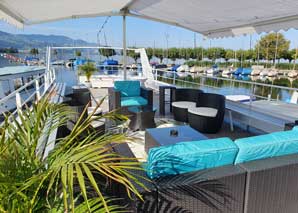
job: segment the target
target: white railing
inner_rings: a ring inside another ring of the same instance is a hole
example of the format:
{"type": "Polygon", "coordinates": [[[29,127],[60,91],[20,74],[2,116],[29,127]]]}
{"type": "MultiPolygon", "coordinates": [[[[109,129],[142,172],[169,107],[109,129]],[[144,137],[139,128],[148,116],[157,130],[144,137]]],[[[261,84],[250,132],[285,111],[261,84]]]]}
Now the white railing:
{"type": "MultiPolygon", "coordinates": [[[[43,74],[37,77],[32,80],[11,93],[0,100],[0,105],[5,105],[5,104],[13,99],[15,100],[15,107],[16,109],[14,111],[10,112],[9,116],[16,116],[17,114],[22,112],[22,108],[27,105],[27,107],[31,103],[37,101],[39,101],[42,96],[44,96],[49,89],[55,81],[56,77],[54,69],[49,69],[51,70],[47,71],[43,74]],[[40,81],[44,83],[40,84],[40,81]]],[[[8,112],[3,112],[6,113],[8,112]]]]}
{"type": "Polygon", "coordinates": [[[241,94],[249,96],[253,99],[262,99],[280,101],[289,101],[282,96],[288,96],[289,99],[293,92],[298,90],[297,88],[293,88],[282,86],[257,82],[240,80],[230,78],[226,78],[215,76],[210,76],[203,74],[187,72],[177,72],[169,71],[162,69],[153,69],[154,79],[155,81],[159,81],[183,87],[193,87],[205,89],[206,91],[217,92],[220,90],[225,93],[227,93],[223,95],[241,94]]]}
{"type": "MultiPolygon", "coordinates": [[[[89,49],[93,51],[93,52],[87,52],[87,54],[83,56],[83,58],[90,59],[94,58],[94,56],[99,54],[95,54],[94,55],[94,50],[103,49],[111,49],[115,50],[122,51],[122,58],[118,59],[122,61],[124,61],[123,48],[121,47],[115,47],[95,46],[70,46],[66,47],[47,47],[47,69],[49,69],[53,66],[51,63],[53,57],[52,57],[54,53],[53,51],[61,50],[63,55],[63,50],[65,51],[76,50],[80,50],[89,51],[89,49]]],[[[127,51],[135,51],[135,53],[139,54],[139,57],[141,61],[143,73],[144,77],[153,79],[152,78],[152,69],[149,62],[146,52],[145,48],[126,48],[127,51]]],[[[125,69],[124,66],[120,64],[121,65],[98,65],[97,63],[97,67],[102,66],[106,67],[117,68],[119,72],[118,73],[116,69],[115,71],[115,75],[121,75],[124,77],[126,74],[126,70],[130,68],[128,64],[127,63],[125,69]]],[[[62,55],[63,57],[59,58],[59,53],[57,56],[57,54],[53,56],[55,56],[55,60],[59,61],[60,60],[68,60],[62,55]]],[[[132,71],[133,69],[127,71],[127,74],[130,75],[129,71],[132,71]]],[[[113,70],[111,70],[112,75],[113,74],[113,70]]],[[[136,60],[135,63],[137,63],[136,60]]],[[[135,75],[135,73],[132,74],[135,75]]]]}

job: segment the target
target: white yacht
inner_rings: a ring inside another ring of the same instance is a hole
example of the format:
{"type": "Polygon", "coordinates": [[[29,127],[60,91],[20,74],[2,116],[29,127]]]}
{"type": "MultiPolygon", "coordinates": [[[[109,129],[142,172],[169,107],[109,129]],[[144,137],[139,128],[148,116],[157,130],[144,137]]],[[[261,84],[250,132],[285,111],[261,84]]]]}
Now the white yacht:
{"type": "MultiPolygon", "coordinates": [[[[14,91],[33,80],[35,78],[45,73],[45,67],[35,66],[13,66],[9,67],[6,67],[0,68],[0,99],[1,99],[7,96],[14,91]]],[[[14,98],[10,98],[12,99],[8,99],[5,103],[0,103],[0,114],[13,110],[16,107],[14,98]]],[[[22,99],[26,99],[32,94],[29,86],[29,90],[26,92],[21,93],[21,95],[22,99]]],[[[32,84],[32,91],[34,88],[34,84],[32,84]]],[[[44,82],[40,82],[40,86],[42,83],[44,82]]]]}
{"type": "Polygon", "coordinates": [[[290,71],[288,74],[288,77],[292,78],[296,78],[298,75],[298,73],[297,72],[293,70],[294,71],[290,71]]]}

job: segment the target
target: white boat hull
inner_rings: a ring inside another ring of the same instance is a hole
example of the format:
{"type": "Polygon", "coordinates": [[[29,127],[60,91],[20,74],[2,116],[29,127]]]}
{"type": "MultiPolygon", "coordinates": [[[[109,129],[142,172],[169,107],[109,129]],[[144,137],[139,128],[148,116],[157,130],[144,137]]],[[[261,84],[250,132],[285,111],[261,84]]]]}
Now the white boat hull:
{"type": "Polygon", "coordinates": [[[298,73],[294,71],[292,71],[288,73],[288,77],[293,78],[297,77],[298,75],[298,73]]]}

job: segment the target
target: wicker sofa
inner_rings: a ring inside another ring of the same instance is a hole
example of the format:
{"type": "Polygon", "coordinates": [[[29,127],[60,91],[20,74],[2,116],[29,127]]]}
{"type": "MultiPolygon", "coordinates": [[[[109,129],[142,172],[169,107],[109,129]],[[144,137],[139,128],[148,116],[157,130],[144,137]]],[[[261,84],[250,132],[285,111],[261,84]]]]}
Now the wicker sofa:
{"type": "MultiPolygon", "coordinates": [[[[222,212],[242,212],[244,203],[244,193],[246,177],[245,171],[239,166],[227,166],[223,167],[201,171],[193,172],[146,181],[145,178],[148,178],[145,171],[139,171],[134,175],[138,175],[138,180],[142,182],[147,187],[148,191],[136,185],[137,188],[143,197],[144,201],[142,201],[137,198],[131,199],[127,197],[125,189],[120,186],[114,187],[118,189],[114,194],[123,198],[121,205],[128,205],[129,211],[140,213],[186,212],[199,212],[208,213],[219,212],[218,209],[222,212]],[[210,195],[214,197],[212,204],[198,198],[202,192],[203,193],[201,189],[210,195]],[[220,190],[227,195],[219,196],[211,192],[216,190],[220,190]],[[214,188],[211,183],[219,184],[214,188]],[[225,186],[228,190],[222,190],[220,189],[225,186]],[[238,199],[229,199],[230,196],[238,199]]],[[[123,156],[134,158],[134,156],[127,144],[122,144],[115,147],[114,148],[116,152],[123,156]]]]}
{"type": "Polygon", "coordinates": [[[144,88],[140,86],[140,82],[138,81],[115,81],[114,83],[114,87],[110,88],[109,89],[109,110],[121,109],[121,111],[125,113],[127,111],[127,107],[134,106],[142,106],[147,105],[152,106],[153,104],[153,91],[150,89],[144,88]]]}
{"type": "MultiPolygon", "coordinates": [[[[208,212],[223,212],[256,213],[278,213],[282,212],[291,213],[297,212],[298,206],[298,186],[297,182],[298,172],[298,150],[294,153],[286,152],[281,152],[276,156],[261,158],[258,148],[253,160],[247,159],[237,156],[237,164],[223,166],[196,171],[156,178],[150,181],[146,181],[140,177],[148,178],[144,170],[139,172],[139,180],[145,184],[149,191],[139,188],[144,200],[135,199],[131,200],[126,198],[124,189],[118,187],[117,194],[122,196],[133,212],[208,212]]],[[[234,142],[239,144],[241,155],[247,151],[241,146],[245,143],[256,140],[262,140],[274,138],[282,141],[291,140],[292,145],[287,148],[297,148],[298,139],[290,139],[291,134],[298,134],[297,129],[290,131],[243,139],[234,142]]],[[[115,147],[115,151],[121,155],[129,157],[135,157],[126,143],[119,146],[115,147]]],[[[280,146],[270,147],[269,150],[277,150],[280,146]]],[[[267,145],[271,143],[271,141],[263,143],[267,145]]],[[[252,151],[248,149],[248,152],[252,151]]]]}

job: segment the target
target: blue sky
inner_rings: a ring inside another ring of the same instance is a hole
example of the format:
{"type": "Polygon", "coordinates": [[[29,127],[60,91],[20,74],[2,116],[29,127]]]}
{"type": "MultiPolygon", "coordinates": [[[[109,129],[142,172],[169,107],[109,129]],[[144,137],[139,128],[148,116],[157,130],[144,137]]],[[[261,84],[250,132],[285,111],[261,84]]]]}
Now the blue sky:
{"type": "MultiPolygon", "coordinates": [[[[127,36],[128,46],[153,47],[154,43],[156,47],[166,47],[166,35],[168,35],[168,41],[169,47],[194,47],[194,33],[188,30],[169,25],[131,17],[127,17],[127,36]]],[[[98,30],[105,21],[106,17],[99,17],[95,18],[74,19],[31,26],[27,26],[23,29],[18,29],[1,21],[0,22],[0,30],[11,33],[24,34],[47,34],[64,35],[76,39],[81,39],[96,43],[98,30]]],[[[213,40],[204,40],[200,34],[196,34],[197,46],[209,47],[211,42],[211,47],[222,47],[234,49],[248,49],[250,44],[250,36],[242,36],[234,38],[215,39],[213,40]]],[[[117,46],[122,46],[122,17],[111,17],[106,25],[104,29],[107,39],[108,45],[117,46]]],[[[292,29],[286,32],[282,31],[286,38],[291,41],[291,48],[296,48],[298,45],[298,31],[292,29]]],[[[260,36],[265,34],[258,35],[252,35],[252,42],[253,46],[260,36]]],[[[100,37],[102,42],[104,42],[103,33],[100,37]]]]}

